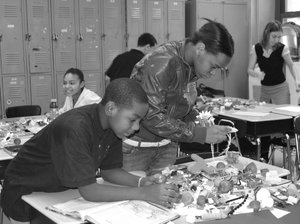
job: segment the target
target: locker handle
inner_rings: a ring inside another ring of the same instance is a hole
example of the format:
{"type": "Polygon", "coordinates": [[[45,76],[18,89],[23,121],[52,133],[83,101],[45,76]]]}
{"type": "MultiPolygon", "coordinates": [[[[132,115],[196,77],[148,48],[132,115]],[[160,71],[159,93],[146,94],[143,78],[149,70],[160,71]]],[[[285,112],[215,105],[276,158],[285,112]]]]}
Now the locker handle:
{"type": "Polygon", "coordinates": [[[105,40],[105,39],[107,35],[104,33],[101,35],[101,39],[104,40],[105,40]]]}
{"type": "Polygon", "coordinates": [[[80,33],[79,32],[77,39],[79,40],[77,41],[82,41],[83,39],[83,35],[80,33]]]}
{"type": "Polygon", "coordinates": [[[26,35],[25,33],[25,40],[30,41],[31,41],[31,34],[27,33],[26,35]]]}
{"type": "Polygon", "coordinates": [[[129,34],[127,32],[124,36],[126,41],[128,41],[129,37],[129,34]]]}
{"type": "Polygon", "coordinates": [[[55,34],[55,32],[52,36],[52,40],[55,41],[59,40],[58,39],[58,34],[55,34]]]}
{"type": "Polygon", "coordinates": [[[0,43],[3,39],[3,36],[4,35],[0,34],[0,43]]]}
{"type": "Polygon", "coordinates": [[[167,33],[166,35],[166,39],[169,40],[170,36],[170,33],[167,33]]]}

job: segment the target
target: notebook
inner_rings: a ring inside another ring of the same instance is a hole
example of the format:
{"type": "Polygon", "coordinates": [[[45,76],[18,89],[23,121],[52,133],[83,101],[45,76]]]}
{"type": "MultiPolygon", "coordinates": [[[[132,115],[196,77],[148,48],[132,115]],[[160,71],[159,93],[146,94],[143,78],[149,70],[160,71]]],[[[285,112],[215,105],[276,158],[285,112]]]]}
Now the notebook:
{"type": "Polygon", "coordinates": [[[168,209],[156,204],[148,202],[136,200],[123,201],[115,202],[89,202],[81,197],[79,198],[73,199],[64,203],[48,206],[47,209],[64,215],[72,217],[79,220],[86,221],[96,224],[116,224],[129,222],[132,224],[161,224],[166,223],[179,217],[178,214],[168,209]]]}

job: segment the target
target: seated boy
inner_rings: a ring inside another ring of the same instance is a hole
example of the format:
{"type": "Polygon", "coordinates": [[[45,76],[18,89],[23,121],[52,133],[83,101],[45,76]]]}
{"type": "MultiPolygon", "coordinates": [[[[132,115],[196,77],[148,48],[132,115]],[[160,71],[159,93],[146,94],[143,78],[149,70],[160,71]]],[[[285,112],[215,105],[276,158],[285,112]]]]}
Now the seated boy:
{"type": "Polygon", "coordinates": [[[68,111],[57,118],[23,145],[17,156],[12,160],[6,171],[3,189],[1,195],[1,203],[5,214],[11,219],[12,223],[28,223],[33,218],[31,208],[20,198],[24,195],[34,192],[58,192],[73,188],[77,188],[84,199],[91,201],[143,200],[151,201],[167,207],[178,201],[179,195],[175,186],[162,183],[158,184],[153,176],[142,178],[131,174],[122,169],[122,138],[129,136],[139,129],[140,120],[146,115],[148,108],[148,101],[147,96],[139,84],[132,80],[125,78],[113,80],[107,88],[103,99],[100,103],[81,107],[68,111]],[[96,183],[96,171],[100,168],[103,179],[115,184],[129,186],[125,187],[103,185],[96,183]]]}

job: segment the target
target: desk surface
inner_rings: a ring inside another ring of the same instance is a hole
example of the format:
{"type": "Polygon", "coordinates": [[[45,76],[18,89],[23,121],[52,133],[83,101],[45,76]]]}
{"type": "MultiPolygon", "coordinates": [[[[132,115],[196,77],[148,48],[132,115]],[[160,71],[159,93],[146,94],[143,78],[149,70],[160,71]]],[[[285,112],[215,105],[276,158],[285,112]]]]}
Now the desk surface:
{"type": "MultiPolygon", "coordinates": [[[[46,209],[47,206],[65,202],[75,198],[80,197],[78,190],[66,190],[68,191],[53,193],[35,192],[29,195],[25,195],[21,198],[44,216],[51,220],[49,223],[70,224],[76,224],[81,222],[77,221],[72,218],[50,211],[46,209]]],[[[275,218],[269,211],[261,211],[263,212],[256,213],[236,215],[229,219],[212,221],[203,223],[226,223],[230,224],[239,223],[247,224],[260,223],[284,223],[275,218]]],[[[289,216],[288,220],[297,220],[293,218],[299,216],[295,208],[290,206],[292,213],[287,216],[289,216]]],[[[272,169],[270,165],[256,161],[254,161],[260,169],[267,168],[272,169]]],[[[289,171],[276,167],[280,176],[288,175],[289,171]]],[[[174,223],[179,224],[186,224],[184,216],[179,218],[180,219],[174,220],[174,223]]],[[[253,160],[247,158],[241,157],[240,160],[241,163],[248,163],[253,160]]],[[[141,176],[145,174],[140,171],[133,172],[131,173],[141,176]]],[[[103,180],[101,178],[97,180],[99,184],[104,184],[103,180]]],[[[225,157],[216,157],[216,159],[223,160],[221,159],[225,157]]],[[[208,162],[212,161],[212,159],[207,159],[208,162]]],[[[296,223],[294,222],[284,222],[287,223],[296,223]]],[[[300,205],[298,205],[297,208],[300,209],[300,205]]],[[[45,223],[44,219],[42,223],[45,223]]]]}
{"type": "MultiPolygon", "coordinates": [[[[50,219],[52,222],[48,223],[69,224],[79,224],[80,222],[66,216],[59,214],[53,212],[46,209],[45,210],[46,206],[52,205],[66,201],[80,196],[78,190],[68,190],[68,191],[56,193],[41,193],[36,192],[30,195],[22,196],[23,200],[25,201],[42,214],[50,219]]],[[[285,216],[280,219],[275,218],[270,211],[262,211],[257,213],[241,214],[232,216],[230,219],[217,220],[213,221],[205,222],[202,223],[213,224],[250,224],[256,223],[263,224],[293,224],[297,223],[300,217],[299,213],[300,207],[300,203],[296,206],[290,206],[288,209],[291,213],[285,216]]],[[[180,218],[174,221],[174,223],[179,224],[186,224],[184,217],[180,217],[180,218]]]]}
{"type": "Polygon", "coordinates": [[[293,117],[292,116],[275,113],[270,112],[275,109],[271,108],[273,107],[258,107],[254,109],[250,109],[246,111],[242,111],[238,110],[239,111],[233,110],[221,112],[219,111],[214,112],[218,115],[229,117],[250,122],[257,122],[274,121],[285,120],[289,120],[293,117]],[[253,116],[256,115],[258,116],[253,116]]]}

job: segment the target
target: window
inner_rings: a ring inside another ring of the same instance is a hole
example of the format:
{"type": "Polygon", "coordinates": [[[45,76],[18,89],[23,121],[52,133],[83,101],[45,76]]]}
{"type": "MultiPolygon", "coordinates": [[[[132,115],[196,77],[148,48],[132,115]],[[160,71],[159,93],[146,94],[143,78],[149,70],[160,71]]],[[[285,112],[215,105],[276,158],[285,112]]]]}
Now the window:
{"type": "Polygon", "coordinates": [[[300,11],[300,1],[298,0],[286,0],[285,3],[285,12],[291,12],[300,11]]]}

